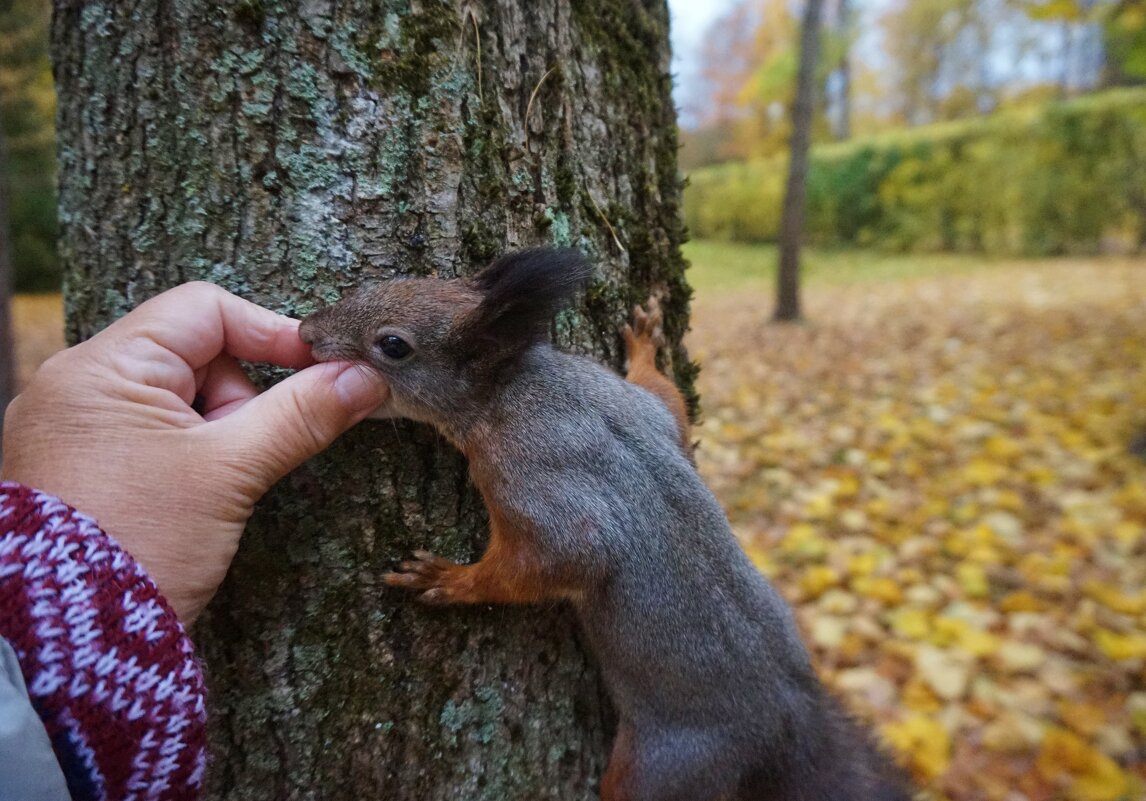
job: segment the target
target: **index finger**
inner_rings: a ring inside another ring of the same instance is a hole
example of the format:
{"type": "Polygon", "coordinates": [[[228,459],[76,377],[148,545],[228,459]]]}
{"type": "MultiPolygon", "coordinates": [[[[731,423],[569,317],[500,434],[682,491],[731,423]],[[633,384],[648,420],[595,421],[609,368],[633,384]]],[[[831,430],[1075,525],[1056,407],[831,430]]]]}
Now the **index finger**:
{"type": "Polygon", "coordinates": [[[313,363],[310,348],[298,338],[298,321],[261,307],[209,283],[193,282],[173,288],[147,301],[106,330],[106,334],[121,336],[144,336],[180,357],[193,369],[199,369],[224,352],[243,361],[268,362],[282,367],[301,368],[313,363]]]}

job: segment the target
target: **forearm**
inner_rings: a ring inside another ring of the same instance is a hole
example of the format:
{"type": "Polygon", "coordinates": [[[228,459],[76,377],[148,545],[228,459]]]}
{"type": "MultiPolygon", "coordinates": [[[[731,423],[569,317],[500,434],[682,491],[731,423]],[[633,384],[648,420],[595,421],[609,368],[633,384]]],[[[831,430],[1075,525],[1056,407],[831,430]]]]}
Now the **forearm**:
{"type": "Polygon", "coordinates": [[[203,681],[191,645],[175,615],[140,565],[90,519],[57,499],[14,483],[0,483],[0,633],[15,649],[31,700],[43,722],[75,799],[115,799],[131,796],[178,801],[198,798],[205,764],[205,713],[203,681]]]}

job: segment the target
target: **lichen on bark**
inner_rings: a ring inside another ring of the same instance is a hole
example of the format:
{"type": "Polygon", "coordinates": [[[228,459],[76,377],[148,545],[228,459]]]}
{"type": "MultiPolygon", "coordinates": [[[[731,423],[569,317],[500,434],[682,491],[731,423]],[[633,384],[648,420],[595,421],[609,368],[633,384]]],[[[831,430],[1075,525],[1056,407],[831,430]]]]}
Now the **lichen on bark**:
{"type": "MultiPolygon", "coordinates": [[[[132,3],[56,0],[52,43],[59,94],[60,213],[70,339],[82,340],[145,299],[179,282],[203,278],[285,314],[306,315],[361,282],[401,274],[465,276],[507,248],[547,243],[578,246],[600,265],[583,299],[553,326],[560,344],[620,366],[620,329],[632,306],[654,291],[663,296],[671,367],[689,392],[693,370],[682,348],[689,294],[683,276],[675,123],[668,66],[668,14],[663,0],[561,0],[547,5],[505,0],[138,0],[132,3]]],[[[380,576],[408,552],[422,546],[464,561],[481,555],[486,517],[459,455],[427,428],[409,423],[366,423],[281,483],[259,506],[225,586],[194,635],[207,664],[212,701],[212,797],[232,799],[593,799],[606,756],[610,713],[597,675],[567,610],[495,608],[427,610],[381,585],[380,576]]]]}

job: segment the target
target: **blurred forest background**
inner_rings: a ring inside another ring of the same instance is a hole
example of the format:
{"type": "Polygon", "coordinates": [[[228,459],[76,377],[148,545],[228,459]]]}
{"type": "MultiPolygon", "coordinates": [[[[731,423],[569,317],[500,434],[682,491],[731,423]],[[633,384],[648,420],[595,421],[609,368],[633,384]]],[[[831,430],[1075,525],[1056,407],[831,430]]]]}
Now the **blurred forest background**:
{"type": "MultiPolygon", "coordinates": [[[[884,737],[933,798],[1002,801],[1130,801],[1146,797],[1146,186],[1146,0],[825,0],[815,81],[803,267],[806,323],[784,326],[769,324],[800,47],[801,2],[793,0],[708,0],[704,31],[695,31],[677,84],[694,311],[690,348],[702,366],[699,463],[752,557],[793,603],[823,675],[884,737]]],[[[45,0],[0,0],[0,94],[15,321],[17,362],[22,378],[62,343],[54,189],[54,96],[46,44],[50,5],[45,0]]],[[[673,0],[675,20],[696,19],[687,0],[673,0]]]]}
{"type": "MultiPolygon", "coordinates": [[[[807,241],[822,246],[870,246],[899,251],[949,251],[1026,255],[1139,250],[1146,242],[1146,142],[1143,138],[1146,66],[1146,4],[1095,0],[918,0],[895,2],[827,0],[812,137],[815,144],[808,181],[807,241]]],[[[684,130],[681,163],[691,176],[685,215],[693,238],[765,243],[777,239],[798,54],[797,8],[785,0],[743,0],[715,21],[705,38],[698,71],[682,97],[689,129],[684,130]]]]}
{"type": "MultiPolygon", "coordinates": [[[[1143,133],[1146,96],[1146,3],[1136,0],[826,0],[817,76],[806,237],[812,246],[873,248],[892,251],[1034,255],[1139,251],[1146,243],[1146,141],[1143,133]]],[[[765,244],[777,240],[799,52],[799,3],[792,0],[725,0],[724,10],[698,38],[677,88],[682,124],[681,166],[687,175],[686,218],[693,239],[765,244]]],[[[4,0],[0,5],[0,105],[6,146],[13,281],[17,293],[51,290],[60,283],[55,251],[53,92],[47,40],[51,4],[44,0],[4,0]]]]}
{"type": "Polygon", "coordinates": [[[0,110],[6,158],[5,171],[8,187],[8,225],[14,289],[18,292],[41,292],[59,288],[60,274],[56,256],[55,147],[54,125],[55,96],[48,52],[48,30],[52,5],[42,0],[4,0],[0,5],[0,110]]]}

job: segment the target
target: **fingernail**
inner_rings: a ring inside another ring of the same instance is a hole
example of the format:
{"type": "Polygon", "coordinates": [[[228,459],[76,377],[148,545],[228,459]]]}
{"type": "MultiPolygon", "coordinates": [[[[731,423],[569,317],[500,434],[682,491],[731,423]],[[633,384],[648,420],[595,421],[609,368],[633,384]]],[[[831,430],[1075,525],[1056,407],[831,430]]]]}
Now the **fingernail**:
{"type": "Polygon", "coordinates": [[[335,381],[335,390],[347,410],[357,414],[372,411],[385,402],[389,394],[388,387],[379,375],[373,370],[356,365],[349,365],[340,372],[335,381]]]}

